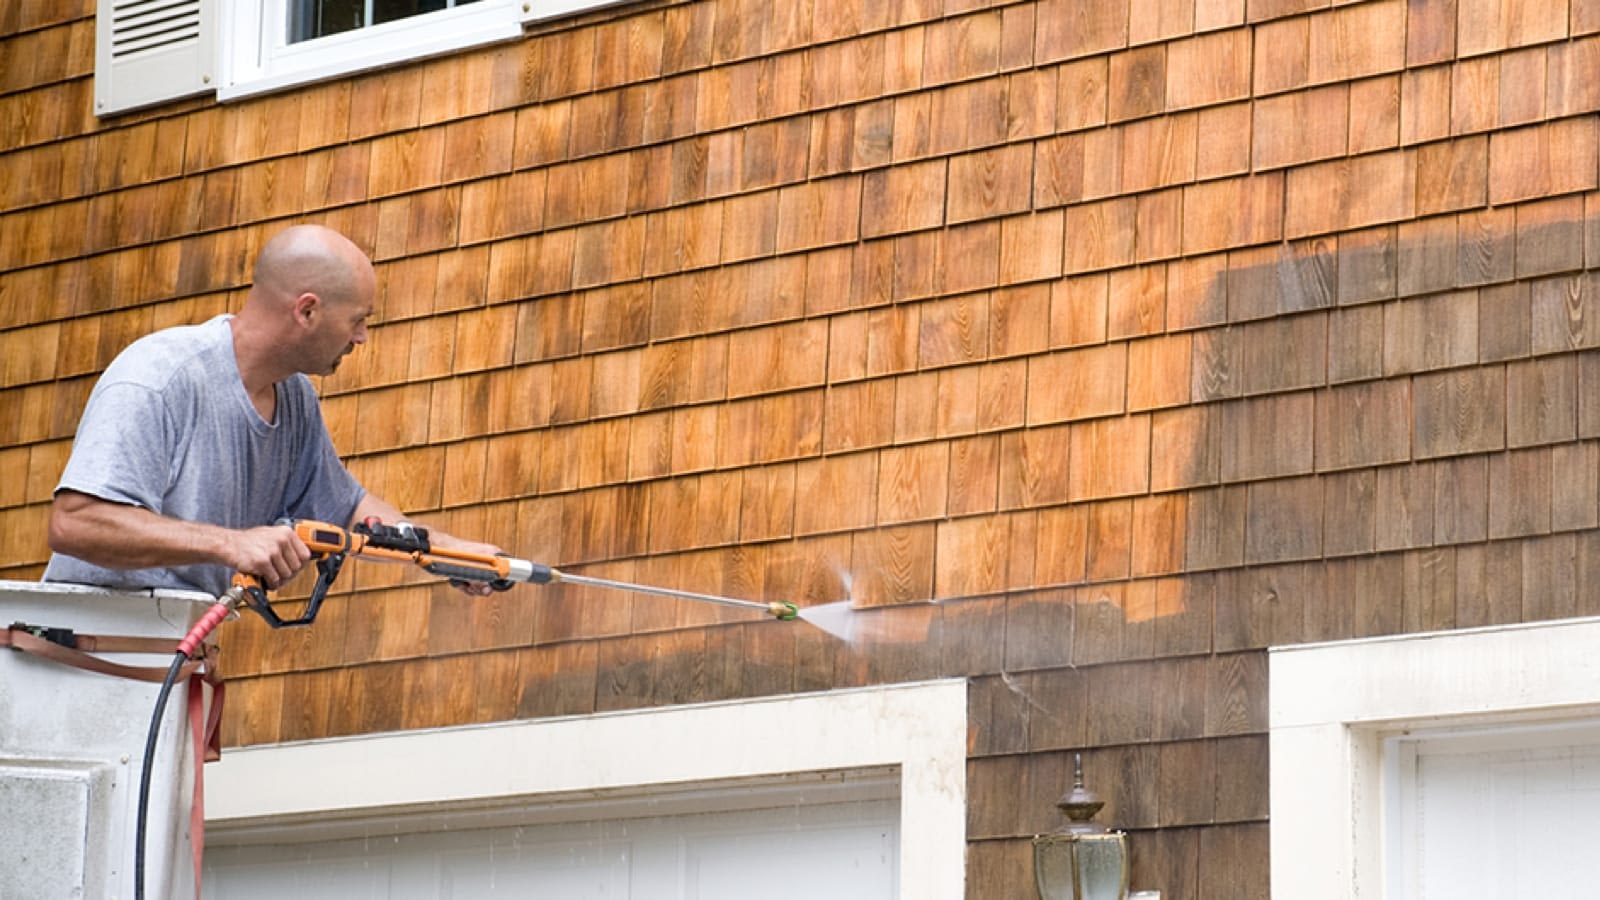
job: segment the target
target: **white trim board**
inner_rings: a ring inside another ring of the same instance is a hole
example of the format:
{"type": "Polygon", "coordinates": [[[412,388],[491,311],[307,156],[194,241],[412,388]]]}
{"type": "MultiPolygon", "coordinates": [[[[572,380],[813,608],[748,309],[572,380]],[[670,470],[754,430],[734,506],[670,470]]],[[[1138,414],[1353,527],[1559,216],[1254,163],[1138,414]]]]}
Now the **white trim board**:
{"type": "Polygon", "coordinates": [[[1272,896],[1307,900],[1339,900],[1384,896],[1384,740],[1411,729],[1579,720],[1596,715],[1600,699],[1600,617],[1274,648],[1269,655],[1271,784],[1270,815],[1272,896]]]}
{"type": "Polygon", "coordinates": [[[898,770],[900,800],[900,896],[906,900],[961,900],[964,896],[966,730],[967,692],[965,680],[951,680],[553,719],[413,731],[231,749],[207,768],[207,836],[225,842],[229,831],[258,833],[278,822],[290,833],[296,823],[384,814],[398,809],[492,807],[518,802],[544,805],[647,794],[676,786],[688,791],[738,780],[802,779],[813,773],[898,770]]]}

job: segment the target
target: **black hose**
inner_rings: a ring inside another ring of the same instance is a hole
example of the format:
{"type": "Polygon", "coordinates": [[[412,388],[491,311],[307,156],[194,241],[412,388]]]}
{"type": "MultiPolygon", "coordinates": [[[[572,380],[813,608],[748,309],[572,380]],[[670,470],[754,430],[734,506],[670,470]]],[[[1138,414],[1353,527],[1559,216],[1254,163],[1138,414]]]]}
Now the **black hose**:
{"type": "Polygon", "coordinates": [[[134,900],[143,900],[145,891],[145,854],[149,799],[154,761],[165,707],[173,687],[187,660],[186,652],[179,650],[160,688],[146,739],[136,815],[134,870],[134,900]]]}

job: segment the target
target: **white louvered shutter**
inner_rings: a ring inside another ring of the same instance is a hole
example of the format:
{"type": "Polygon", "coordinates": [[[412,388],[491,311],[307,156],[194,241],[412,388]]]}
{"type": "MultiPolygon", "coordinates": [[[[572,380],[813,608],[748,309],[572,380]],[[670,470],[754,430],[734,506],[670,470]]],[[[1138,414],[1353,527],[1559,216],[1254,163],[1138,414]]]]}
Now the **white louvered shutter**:
{"type": "Polygon", "coordinates": [[[215,90],[216,0],[97,0],[95,98],[95,114],[102,116],[215,90]]]}

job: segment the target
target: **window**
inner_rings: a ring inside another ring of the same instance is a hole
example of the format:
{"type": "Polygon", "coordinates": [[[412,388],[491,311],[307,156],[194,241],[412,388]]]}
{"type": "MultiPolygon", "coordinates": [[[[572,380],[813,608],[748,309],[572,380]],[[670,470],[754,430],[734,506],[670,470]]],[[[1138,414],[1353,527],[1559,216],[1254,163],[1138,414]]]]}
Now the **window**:
{"type": "Polygon", "coordinates": [[[523,23],[608,5],[618,0],[97,0],[96,37],[95,114],[104,116],[183,97],[213,92],[224,101],[521,36],[523,23]]]}
{"type": "MultiPolygon", "coordinates": [[[[230,750],[206,771],[208,890],[218,898],[313,896],[295,887],[306,872],[366,897],[411,896],[368,889],[370,881],[416,887],[421,896],[448,896],[438,885],[490,878],[506,896],[624,896],[675,897],[747,897],[754,876],[783,886],[761,896],[958,900],[964,897],[966,684],[960,679],[578,717],[383,734],[230,750]]],[[[501,896],[465,888],[461,896],[501,896]]]]}
{"type": "MultiPolygon", "coordinates": [[[[1311,900],[1363,898],[1490,897],[1499,900],[1552,896],[1531,872],[1563,850],[1550,829],[1577,846],[1592,846],[1600,833],[1592,808],[1600,782],[1600,669],[1594,665],[1594,647],[1600,643],[1600,619],[1590,618],[1273,649],[1270,662],[1270,811],[1272,896],[1311,900]],[[1483,836],[1496,824],[1513,826],[1519,817],[1536,819],[1542,827],[1502,832],[1548,844],[1544,847],[1496,841],[1496,860],[1474,859],[1483,895],[1452,893],[1465,848],[1462,829],[1483,836]],[[1484,873],[1511,873],[1517,889],[1502,892],[1484,873]],[[1458,815],[1473,796],[1494,798],[1488,809],[1480,801],[1471,815],[1458,815]],[[1454,857],[1440,857],[1439,847],[1450,847],[1454,857]]],[[[1553,875],[1580,873],[1571,865],[1553,875]]]]}
{"type": "Polygon", "coordinates": [[[482,0],[454,5],[442,0],[239,0],[222,3],[220,77],[216,93],[224,101],[298,84],[435,55],[520,36],[523,11],[517,0],[482,0]]]}
{"type": "Polygon", "coordinates": [[[482,0],[291,0],[289,5],[288,42],[295,43],[394,21],[482,0]]]}

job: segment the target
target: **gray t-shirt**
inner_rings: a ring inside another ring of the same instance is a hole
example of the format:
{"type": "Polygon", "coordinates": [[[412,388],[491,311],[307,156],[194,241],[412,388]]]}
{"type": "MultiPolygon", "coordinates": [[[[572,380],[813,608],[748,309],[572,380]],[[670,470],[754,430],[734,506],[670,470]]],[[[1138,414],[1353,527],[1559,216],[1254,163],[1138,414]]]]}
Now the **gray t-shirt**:
{"type": "MultiPolygon", "coordinates": [[[[240,529],[272,523],[281,518],[309,518],[341,525],[348,523],[365,491],[338,459],[322,419],[311,380],[300,374],[277,384],[276,422],[265,422],[250,401],[238,369],[227,315],[197,325],[170,328],[136,340],[111,363],[94,388],[80,421],[72,452],[57,490],[72,490],[112,502],[136,505],[165,516],[240,529]]],[[[135,570],[110,570],[62,554],[52,554],[43,580],[131,588],[176,588],[218,595],[226,590],[233,573],[215,564],[135,570]]]]}

